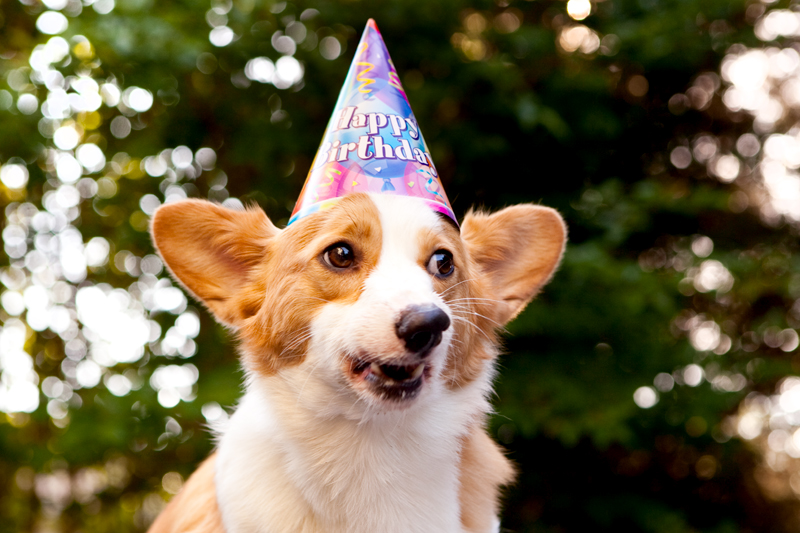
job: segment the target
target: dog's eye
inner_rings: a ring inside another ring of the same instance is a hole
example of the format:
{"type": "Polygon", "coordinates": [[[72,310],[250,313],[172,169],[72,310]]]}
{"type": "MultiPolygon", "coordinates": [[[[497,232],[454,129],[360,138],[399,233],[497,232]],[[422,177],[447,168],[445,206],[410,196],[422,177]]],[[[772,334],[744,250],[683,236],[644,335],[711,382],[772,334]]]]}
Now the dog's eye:
{"type": "Polygon", "coordinates": [[[345,243],[337,243],[327,248],[323,254],[323,259],[326,264],[337,269],[343,269],[351,267],[354,262],[354,253],[351,247],[345,243]]]}
{"type": "Polygon", "coordinates": [[[428,263],[427,268],[428,272],[436,277],[443,278],[450,276],[454,272],[455,268],[452,254],[446,250],[437,250],[431,257],[428,263]]]}

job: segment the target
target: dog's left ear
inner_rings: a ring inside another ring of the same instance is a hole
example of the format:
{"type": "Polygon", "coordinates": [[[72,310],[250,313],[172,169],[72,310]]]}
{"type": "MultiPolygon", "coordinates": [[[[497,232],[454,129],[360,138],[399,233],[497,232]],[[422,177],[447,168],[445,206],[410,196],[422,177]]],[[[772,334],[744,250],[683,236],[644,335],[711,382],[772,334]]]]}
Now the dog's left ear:
{"type": "Polygon", "coordinates": [[[524,204],[506,208],[491,215],[470,212],[462,223],[462,235],[471,258],[477,265],[483,278],[487,281],[492,293],[491,297],[496,300],[494,320],[504,325],[515,317],[550,279],[558,266],[565,248],[566,227],[561,216],[553,209],[536,205],[524,204]]]}
{"type": "Polygon", "coordinates": [[[253,269],[267,255],[269,240],[280,232],[261,209],[233,210],[202,200],[185,200],[163,205],[156,212],[152,220],[151,231],[154,243],[170,272],[225,325],[236,327],[247,317],[249,307],[243,303],[240,293],[250,280],[253,269]]]}

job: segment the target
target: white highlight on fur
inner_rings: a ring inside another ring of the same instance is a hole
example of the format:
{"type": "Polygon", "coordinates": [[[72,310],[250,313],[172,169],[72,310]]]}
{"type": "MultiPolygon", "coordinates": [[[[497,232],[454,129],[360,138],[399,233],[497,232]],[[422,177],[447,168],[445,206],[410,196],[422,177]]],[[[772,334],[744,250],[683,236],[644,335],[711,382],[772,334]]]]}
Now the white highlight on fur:
{"type": "Polygon", "coordinates": [[[419,395],[402,409],[356,392],[342,372],[342,354],[360,349],[388,361],[403,350],[393,328],[398,314],[406,305],[433,302],[446,307],[434,290],[428,273],[418,264],[419,250],[418,236],[423,228],[440,228],[441,220],[422,203],[404,197],[372,196],[379,210],[384,245],[376,269],[369,275],[359,299],[353,305],[326,304],[312,322],[310,347],[302,364],[284,369],[272,377],[250,374],[245,395],[220,439],[216,479],[218,501],[227,533],[329,532],[333,533],[462,533],[459,504],[459,441],[473,422],[491,409],[486,399],[493,370],[489,362],[481,378],[457,390],[447,390],[438,374],[444,364],[452,338],[452,328],[445,333],[442,343],[428,357],[435,370],[419,395]]]}

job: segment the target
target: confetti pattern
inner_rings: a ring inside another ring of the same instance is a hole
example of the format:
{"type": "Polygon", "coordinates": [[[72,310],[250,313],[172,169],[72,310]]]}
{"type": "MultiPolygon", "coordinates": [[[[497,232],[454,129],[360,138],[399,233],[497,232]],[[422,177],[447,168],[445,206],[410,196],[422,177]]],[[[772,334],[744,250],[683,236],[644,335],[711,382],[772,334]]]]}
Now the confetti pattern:
{"type": "Polygon", "coordinates": [[[411,108],[399,77],[374,20],[369,19],[330,120],[300,196],[290,219],[289,224],[303,217],[334,205],[339,198],[355,192],[367,192],[417,197],[425,201],[433,209],[446,215],[457,222],[411,108]]]}

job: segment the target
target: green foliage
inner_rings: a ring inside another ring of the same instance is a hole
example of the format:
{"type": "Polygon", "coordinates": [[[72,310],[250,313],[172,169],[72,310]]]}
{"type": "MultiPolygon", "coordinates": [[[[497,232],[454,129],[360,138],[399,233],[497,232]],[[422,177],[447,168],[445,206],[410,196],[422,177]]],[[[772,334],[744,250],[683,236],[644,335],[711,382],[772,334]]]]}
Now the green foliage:
{"type": "MultiPolygon", "coordinates": [[[[514,531],[701,531],[706,532],[779,531],[791,522],[756,490],[752,474],[758,460],[731,432],[727,421],[750,391],[770,393],[781,378],[797,370],[797,357],[761,342],[769,328],[800,328],[800,310],[789,312],[800,295],[800,260],[795,227],[759,217],[758,206],[737,208],[741,185],[712,180],[699,162],[681,170],[668,162],[671,149],[710,131],[729,146],[752,125],[748,116],[725,111],[717,93],[709,108],[676,110],[669,102],[705,72],[717,72],[731,44],[757,45],[745,0],[605,0],[583,23],[603,39],[589,52],[567,51],[558,41],[571,22],[561,1],[290,1],[120,0],[106,13],[109,0],[67,3],[69,53],[52,66],[65,77],[80,75],[121,88],[142,87],[155,96],[152,106],[140,112],[108,103],[47,122],[40,108],[27,115],[16,105],[22,93],[44,102],[50,89],[31,77],[31,53],[51,38],[35,29],[45,5],[31,0],[0,3],[0,165],[24,164],[31,175],[26,188],[0,187],[6,212],[4,227],[34,224],[20,214],[28,204],[41,211],[61,185],[54,164],[53,128],[74,124],[83,142],[100,146],[108,162],[99,170],[85,170],[82,185],[97,192],[81,196],[71,221],[85,243],[101,236],[109,246],[107,262],[89,265],[86,279],[65,279],[70,291],[62,306],[75,315],[77,290],[101,284],[107,294],[129,294],[129,308],[154,324],[141,358],[98,365],[104,378],[84,386],[74,375],[94,339],[86,332],[83,355],[69,356],[68,335],[30,326],[32,310],[24,311],[26,350],[41,389],[49,376],[73,387],[73,395],[40,392],[38,409],[0,417],[0,531],[143,531],[175,489],[164,475],[176,471],[184,480],[214,446],[206,425],[215,405],[233,407],[242,388],[233,339],[200,308],[142,308],[145,290],[169,287],[165,271],[144,265],[153,252],[147,232],[146,194],[162,202],[171,194],[259,203],[278,225],[285,224],[306,176],[367,16],[377,19],[455,209],[460,215],[473,205],[494,209],[517,202],[538,202],[558,208],[569,222],[570,243],[561,269],[535,302],[509,328],[501,360],[492,430],[521,468],[521,479],[508,493],[503,525],[514,531]],[[244,72],[253,57],[281,58],[273,39],[285,33],[297,41],[294,55],[303,67],[302,81],[280,88],[248,78],[244,72]],[[649,410],[638,407],[632,395],[662,374],[679,377],[693,363],[704,369],[707,379],[697,386],[665,387],[649,410]],[[154,374],[159,367],[191,364],[199,376],[180,402],[166,401],[154,374]],[[693,347],[687,322],[697,315],[718,325],[732,344],[719,354],[693,347]],[[187,357],[164,351],[165,338],[185,312],[201,320],[187,357]],[[733,278],[731,287],[699,290],[696,277],[708,260],[719,261],[733,278]],[[180,147],[213,149],[217,161],[185,170],[168,151],[180,147]],[[237,39],[219,48],[208,41],[211,25],[228,26],[237,39]],[[727,392],[708,382],[715,375],[740,376],[746,383],[727,392]],[[714,250],[702,256],[692,251],[699,235],[711,238],[714,250]],[[161,154],[165,172],[146,169],[161,154]],[[110,376],[130,387],[118,396],[110,376]],[[53,494],[69,478],[72,492],[53,494]],[[124,136],[112,125],[128,123],[124,136]]],[[[9,273],[25,272],[28,285],[43,283],[7,242],[2,268],[6,293],[17,291],[9,273]]],[[[10,332],[15,319],[3,299],[0,320],[10,332]]],[[[41,245],[29,227],[28,251],[41,245]]]]}

